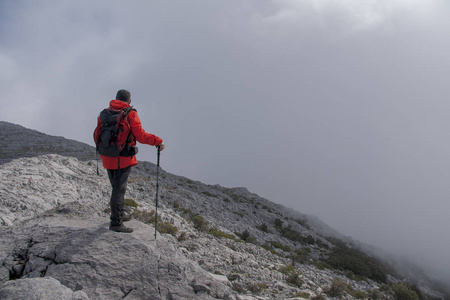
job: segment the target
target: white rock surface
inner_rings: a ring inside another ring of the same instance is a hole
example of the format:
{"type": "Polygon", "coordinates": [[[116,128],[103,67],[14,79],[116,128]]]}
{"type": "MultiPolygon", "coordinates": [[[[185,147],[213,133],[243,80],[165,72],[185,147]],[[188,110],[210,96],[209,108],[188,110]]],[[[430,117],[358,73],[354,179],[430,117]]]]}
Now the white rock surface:
{"type": "Polygon", "coordinates": [[[0,286],[0,299],[7,300],[40,300],[44,299],[49,300],[90,300],[84,291],[77,291],[75,292],[61,284],[59,281],[51,277],[44,277],[42,278],[27,278],[19,280],[9,281],[0,286]]]}

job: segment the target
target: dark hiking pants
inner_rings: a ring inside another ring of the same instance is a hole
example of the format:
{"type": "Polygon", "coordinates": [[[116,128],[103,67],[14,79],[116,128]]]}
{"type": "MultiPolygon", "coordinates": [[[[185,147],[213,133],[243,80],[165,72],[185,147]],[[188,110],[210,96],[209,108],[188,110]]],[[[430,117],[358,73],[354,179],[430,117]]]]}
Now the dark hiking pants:
{"type": "Polygon", "coordinates": [[[124,210],[124,198],[127,186],[127,181],[131,170],[131,166],[117,170],[107,170],[109,178],[112,188],[112,192],[110,201],[111,213],[110,219],[111,221],[111,226],[118,226],[122,224],[122,217],[124,210]]]}

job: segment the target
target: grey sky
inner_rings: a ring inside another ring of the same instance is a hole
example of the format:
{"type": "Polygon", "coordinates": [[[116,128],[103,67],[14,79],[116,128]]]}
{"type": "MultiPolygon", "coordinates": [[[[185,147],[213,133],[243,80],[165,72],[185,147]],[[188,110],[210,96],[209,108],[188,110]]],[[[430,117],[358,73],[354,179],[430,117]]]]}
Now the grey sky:
{"type": "MultiPolygon", "coordinates": [[[[423,266],[432,266],[450,277],[449,233],[450,191],[449,117],[450,73],[450,4],[443,0],[388,0],[170,1],[7,1],[0,1],[0,78],[1,104],[0,119],[16,123],[51,134],[63,136],[92,144],[92,133],[97,115],[121,88],[129,89],[145,129],[162,137],[167,145],[161,159],[164,170],[208,183],[231,187],[244,186],[263,197],[305,213],[316,215],[336,229],[359,240],[410,257],[423,266]]],[[[154,148],[140,146],[139,159],[154,161],[156,156],[154,148]]]]}

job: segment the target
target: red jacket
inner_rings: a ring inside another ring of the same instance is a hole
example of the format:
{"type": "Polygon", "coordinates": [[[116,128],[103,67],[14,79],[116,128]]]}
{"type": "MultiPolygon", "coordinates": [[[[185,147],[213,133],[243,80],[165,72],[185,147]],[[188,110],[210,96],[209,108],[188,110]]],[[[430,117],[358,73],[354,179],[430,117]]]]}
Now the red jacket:
{"type": "MultiPolygon", "coordinates": [[[[157,136],[146,132],[143,128],[140,120],[136,111],[132,110],[127,116],[131,129],[131,133],[139,143],[146,144],[154,146],[158,146],[163,142],[161,138],[157,137],[157,136]]],[[[118,169],[118,157],[108,157],[100,155],[103,163],[104,168],[109,169],[118,169]]],[[[120,156],[120,168],[137,165],[137,161],[136,156],[128,157],[120,156]]],[[[110,108],[118,110],[123,109],[131,106],[125,102],[118,100],[112,100],[110,103],[110,108]]],[[[99,116],[98,118],[98,124],[101,123],[99,116]]],[[[137,142],[133,142],[133,146],[135,146],[137,142]]]]}

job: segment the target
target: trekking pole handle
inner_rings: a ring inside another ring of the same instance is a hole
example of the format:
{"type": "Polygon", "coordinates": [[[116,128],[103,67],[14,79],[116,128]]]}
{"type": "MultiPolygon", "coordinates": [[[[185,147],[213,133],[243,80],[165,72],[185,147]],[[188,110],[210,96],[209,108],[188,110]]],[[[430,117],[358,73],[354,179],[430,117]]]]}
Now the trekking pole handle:
{"type": "Polygon", "coordinates": [[[161,150],[160,149],[160,145],[158,145],[157,148],[157,167],[159,171],[160,159],[160,154],[161,150]]]}

